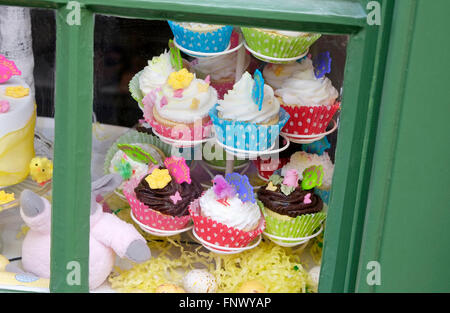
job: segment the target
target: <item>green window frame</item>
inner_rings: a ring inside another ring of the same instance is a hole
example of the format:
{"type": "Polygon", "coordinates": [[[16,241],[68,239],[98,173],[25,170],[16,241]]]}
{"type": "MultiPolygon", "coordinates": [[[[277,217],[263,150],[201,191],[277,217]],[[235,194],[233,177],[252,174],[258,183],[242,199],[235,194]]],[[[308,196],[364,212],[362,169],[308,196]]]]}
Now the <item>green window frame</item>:
{"type": "Polygon", "coordinates": [[[247,0],[244,7],[242,0],[79,0],[81,19],[79,25],[69,25],[66,21],[68,13],[67,0],[0,0],[0,5],[9,5],[52,9],[56,11],[56,27],[55,140],[51,257],[50,292],[88,292],[90,174],[92,131],[93,89],[93,69],[94,15],[100,14],[143,19],[174,20],[262,27],[320,32],[326,34],[349,34],[344,82],[343,101],[335,163],[335,171],[325,236],[319,292],[350,292],[355,291],[365,213],[367,202],[379,108],[392,17],[395,1],[380,0],[382,21],[381,25],[369,26],[366,9],[369,0],[287,0],[280,2],[269,0],[247,0]],[[66,276],[70,269],[65,267],[72,261],[79,262],[81,270],[81,283],[77,285],[67,285],[66,276]]]}

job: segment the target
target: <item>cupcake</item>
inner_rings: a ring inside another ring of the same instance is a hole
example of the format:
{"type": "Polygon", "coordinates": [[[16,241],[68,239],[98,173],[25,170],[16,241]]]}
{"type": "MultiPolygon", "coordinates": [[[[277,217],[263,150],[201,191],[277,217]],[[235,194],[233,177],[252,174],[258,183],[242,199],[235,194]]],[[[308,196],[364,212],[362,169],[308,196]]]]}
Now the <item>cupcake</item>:
{"type": "Polygon", "coordinates": [[[264,229],[264,220],[254,197],[252,186],[249,183],[247,176],[234,173],[230,173],[224,177],[220,175],[215,176],[213,180],[213,187],[209,189],[198,199],[192,203],[189,210],[194,223],[194,227],[196,234],[209,243],[225,247],[245,247],[259,235],[264,229]]]}
{"type": "Polygon", "coordinates": [[[163,87],[155,89],[151,92],[143,99],[144,109],[144,118],[153,128],[158,133],[163,136],[178,140],[199,140],[208,137],[210,133],[211,122],[207,112],[217,103],[217,93],[215,89],[211,87],[209,81],[196,78],[195,74],[189,72],[184,68],[176,72],[172,72],[169,76],[167,82],[163,87]]]}
{"type": "Polygon", "coordinates": [[[321,196],[322,200],[326,203],[328,203],[334,170],[334,165],[331,160],[328,153],[326,151],[321,155],[316,154],[312,154],[302,151],[300,151],[293,154],[288,162],[282,169],[280,174],[284,175],[290,170],[295,169],[300,175],[300,179],[303,179],[303,174],[304,170],[312,166],[317,165],[322,166],[323,170],[323,177],[322,184],[314,189],[315,193],[321,196]]]}
{"type": "Polygon", "coordinates": [[[233,26],[207,24],[186,22],[180,22],[168,21],[170,27],[174,35],[177,44],[188,50],[197,52],[208,53],[212,53],[221,52],[229,48],[231,35],[233,30],[233,26]]]}
{"type": "Polygon", "coordinates": [[[184,228],[188,224],[190,220],[188,208],[190,203],[202,194],[202,187],[198,182],[190,177],[190,171],[183,158],[171,157],[165,159],[164,166],[156,166],[147,174],[136,180],[131,180],[124,186],[124,194],[130,204],[133,214],[138,221],[145,225],[162,230],[175,230],[184,228]]]}
{"type": "MultiPolygon", "coordinates": [[[[324,74],[319,67],[321,66],[321,62],[317,60],[315,69],[311,59],[307,58],[301,62],[302,70],[296,72],[282,83],[280,88],[275,90],[275,94],[279,100],[281,105],[290,114],[290,119],[283,130],[283,132],[293,135],[294,138],[304,136],[310,136],[316,134],[320,134],[325,132],[333,116],[340,107],[340,103],[336,101],[339,95],[329,79],[324,74]]],[[[329,72],[331,59],[328,54],[328,65],[325,72],[329,72]]],[[[323,61],[327,63],[326,58],[323,61]]]]}
{"type": "Polygon", "coordinates": [[[324,205],[320,197],[313,192],[314,187],[320,184],[320,167],[308,169],[308,172],[312,172],[316,174],[309,176],[299,183],[299,178],[297,170],[290,170],[283,177],[275,174],[271,176],[267,185],[258,189],[257,196],[258,200],[266,221],[266,232],[276,236],[288,238],[297,238],[306,237],[312,235],[325,219],[326,214],[322,212],[324,205]]]}
{"type": "MultiPolygon", "coordinates": [[[[138,103],[138,104],[142,111],[144,107],[142,100],[145,96],[155,89],[162,88],[167,81],[170,74],[176,70],[173,65],[171,59],[171,52],[165,51],[157,57],[154,57],[148,61],[148,65],[144,67],[144,69],[135,75],[128,85],[132,96],[138,103]]],[[[189,70],[190,66],[189,62],[183,59],[182,60],[182,65],[189,70]]]]}
{"type": "Polygon", "coordinates": [[[132,130],[123,135],[116,140],[109,149],[106,155],[104,165],[104,174],[117,173],[121,175],[123,179],[123,183],[116,189],[121,192],[127,180],[138,178],[146,174],[155,165],[162,165],[165,158],[170,155],[171,150],[170,146],[160,141],[157,137],[132,130]]]}
{"type": "MultiPolygon", "coordinates": [[[[322,34],[316,34],[292,31],[285,31],[270,29],[241,27],[246,42],[250,49],[259,54],[254,56],[264,61],[268,61],[273,63],[278,61],[265,59],[264,56],[275,58],[293,58],[301,55],[307,52],[308,49],[322,34]]],[[[285,61],[281,61],[278,63],[286,63],[285,61]]]]}
{"type": "Polygon", "coordinates": [[[244,73],[239,81],[234,85],[232,90],[228,91],[224,96],[224,100],[219,100],[217,105],[210,111],[210,115],[213,121],[217,136],[220,142],[226,146],[241,150],[249,151],[259,151],[266,150],[273,146],[281,130],[289,118],[289,115],[282,109],[280,109],[280,103],[274,95],[273,89],[269,86],[265,84],[260,71],[256,70],[254,75],[255,81],[248,72],[244,73]]]}

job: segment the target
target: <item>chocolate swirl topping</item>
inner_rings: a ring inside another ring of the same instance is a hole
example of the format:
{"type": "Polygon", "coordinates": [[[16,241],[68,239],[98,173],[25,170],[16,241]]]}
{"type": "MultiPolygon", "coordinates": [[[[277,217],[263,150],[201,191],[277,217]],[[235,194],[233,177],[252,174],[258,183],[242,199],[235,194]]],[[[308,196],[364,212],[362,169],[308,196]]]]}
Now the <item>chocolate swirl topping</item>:
{"type": "Polygon", "coordinates": [[[261,187],[257,193],[258,199],[263,203],[265,207],[281,215],[287,215],[293,218],[303,214],[317,213],[323,209],[323,202],[320,197],[315,194],[312,190],[303,190],[300,185],[288,196],[281,192],[279,186],[277,186],[277,190],[273,191],[267,190],[266,187],[261,187]],[[307,204],[303,203],[304,197],[309,193],[311,193],[310,199],[311,203],[307,204]]]}
{"type": "Polygon", "coordinates": [[[139,184],[134,190],[136,195],[136,198],[152,209],[166,215],[175,216],[184,216],[189,215],[188,207],[191,202],[201,196],[203,190],[200,184],[193,179],[190,185],[186,182],[179,184],[172,178],[168,185],[161,189],[151,189],[144,177],[139,184]],[[177,191],[179,192],[181,199],[174,204],[170,197],[174,195],[177,191]]]}

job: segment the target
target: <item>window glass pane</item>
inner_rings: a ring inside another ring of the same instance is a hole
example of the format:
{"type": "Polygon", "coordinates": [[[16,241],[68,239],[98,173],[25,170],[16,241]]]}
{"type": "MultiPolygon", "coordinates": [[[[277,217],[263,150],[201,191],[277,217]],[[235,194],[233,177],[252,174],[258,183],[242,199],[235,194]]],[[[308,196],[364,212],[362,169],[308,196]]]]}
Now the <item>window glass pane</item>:
{"type": "MultiPolygon", "coordinates": [[[[0,109],[0,270],[5,263],[9,263],[6,272],[25,272],[41,278],[35,287],[39,290],[48,290],[49,268],[42,268],[41,264],[49,261],[45,252],[35,248],[37,241],[46,242],[50,237],[49,213],[52,193],[54,130],[54,69],[55,47],[55,19],[53,11],[14,7],[0,6],[0,109]],[[34,233],[38,228],[46,234],[30,244],[38,236],[34,233]],[[20,210],[19,199],[22,205],[20,210]],[[43,252],[44,259],[40,258],[43,252]]],[[[3,282],[0,278],[1,289],[37,290],[23,286],[19,287],[6,278],[3,282]]]]}
{"type": "MultiPolygon", "coordinates": [[[[321,259],[325,213],[334,208],[328,206],[333,174],[348,36],[323,35],[281,31],[203,25],[197,23],[171,24],[166,21],[128,19],[97,15],[95,28],[94,127],[93,176],[96,180],[106,173],[116,173],[125,180],[114,191],[97,196],[104,210],[131,224],[146,241],[152,252],[152,258],[138,265],[123,258],[116,262],[123,270],[112,274],[97,290],[160,292],[178,286],[194,292],[189,280],[205,273],[187,275],[189,266],[207,270],[216,280],[218,291],[235,292],[243,288],[262,288],[271,292],[316,292],[321,259]],[[245,196],[246,185],[238,175],[240,184],[216,176],[226,174],[227,170],[246,176],[263,208],[245,196]],[[174,174],[175,157],[183,156],[190,173],[191,183],[183,182],[184,164],[174,174]],[[168,41],[175,38],[174,46],[181,49],[179,57],[175,49],[171,60],[168,41]],[[178,274],[164,275],[161,270],[167,266],[178,274]],[[266,222],[265,236],[259,241],[263,218],[266,222]],[[201,194],[199,185],[206,193],[202,202],[195,201],[201,194]],[[233,229],[218,227],[220,223],[239,229],[233,229]],[[280,273],[280,278],[268,274],[274,271],[280,273]],[[198,33],[209,33],[207,41],[198,33]],[[196,226],[190,230],[189,216],[196,226]],[[193,203],[190,216],[187,203],[193,203]],[[274,172],[282,177],[274,177],[268,182],[274,172]],[[278,257],[286,261],[273,263],[278,257]],[[221,50],[234,52],[217,54],[221,50]],[[216,103],[221,110],[213,110],[216,103]],[[228,148],[227,155],[221,146],[228,148]]],[[[138,238],[137,233],[133,232],[128,238],[138,238]]],[[[141,256],[146,254],[145,248],[140,247],[141,256]]],[[[117,232],[126,232],[119,226],[117,232]]]]}

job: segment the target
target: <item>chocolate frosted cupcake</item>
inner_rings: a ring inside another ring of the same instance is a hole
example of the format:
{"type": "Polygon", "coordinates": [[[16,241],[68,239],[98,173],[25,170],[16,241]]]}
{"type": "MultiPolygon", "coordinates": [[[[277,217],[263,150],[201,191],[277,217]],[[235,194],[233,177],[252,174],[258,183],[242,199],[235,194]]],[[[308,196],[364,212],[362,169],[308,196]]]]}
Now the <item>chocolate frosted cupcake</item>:
{"type": "Polygon", "coordinates": [[[259,189],[257,193],[258,201],[266,221],[266,232],[279,237],[294,238],[306,237],[312,235],[324,220],[327,215],[323,212],[324,206],[322,199],[314,193],[314,187],[321,184],[323,174],[323,170],[319,167],[312,167],[305,170],[303,174],[304,180],[299,183],[299,176],[296,170],[289,170],[284,177],[277,175],[272,175],[269,180],[268,185],[259,189]]]}
{"type": "Polygon", "coordinates": [[[164,159],[164,166],[156,166],[150,170],[150,173],[143,176],[138,179],[131,179],[124,187],[123,191],[130,205],[134,218],[139,222],[145,226],[160,230],[173,231],[185,228],[190,221],[190,217],[188,209],[191,202],[201,196],[202,192],[202,186],[190,177],[190,170],[186,163],[184,158],[172,157],[164,159]]]}
{"type": "MultiPolygon", "coordinates": [[[[134,190],[137,199],[149,207],[163,214],[173,216],[184,216],[189,215],[188,207],[191,202],[201,196],[202,192],[202,187],[197,181],[192,180],[190,184],[186,182],[179,184],[173,179],[163,188],[151,188],[145,176],[134,190]],[[178,194],[181,199],[175,202],[173,199],[178,194]]],[[[159,171],[165,171],[160,166],[159,171]]]]}

